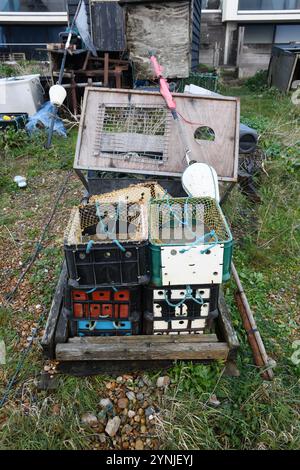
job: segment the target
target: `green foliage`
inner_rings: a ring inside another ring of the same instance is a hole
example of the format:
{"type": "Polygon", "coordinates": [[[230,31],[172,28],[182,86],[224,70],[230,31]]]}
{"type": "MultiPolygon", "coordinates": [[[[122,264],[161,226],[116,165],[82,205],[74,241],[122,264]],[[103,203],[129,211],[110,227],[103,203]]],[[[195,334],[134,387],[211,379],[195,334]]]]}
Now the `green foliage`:
{"type": "Polygon", "coordinates": [[[268,77],[268,72],[264,70],[260,70],[252,77],[248,78],[245,82],[246,87],[251,91],[254,92],[259,92],[266,91],[268,87],[268,81],[267,83],[268,77]]]}

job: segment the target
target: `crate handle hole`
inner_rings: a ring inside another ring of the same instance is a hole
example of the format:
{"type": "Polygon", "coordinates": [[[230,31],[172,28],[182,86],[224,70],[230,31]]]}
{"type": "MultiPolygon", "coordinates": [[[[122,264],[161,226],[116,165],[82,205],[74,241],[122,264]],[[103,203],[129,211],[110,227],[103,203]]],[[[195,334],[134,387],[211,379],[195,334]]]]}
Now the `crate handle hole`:
{"type": "Polygon", "coordinates": [[[218,272],[214,272],[213,275],[216,276],[218,275],[218,272]]]}

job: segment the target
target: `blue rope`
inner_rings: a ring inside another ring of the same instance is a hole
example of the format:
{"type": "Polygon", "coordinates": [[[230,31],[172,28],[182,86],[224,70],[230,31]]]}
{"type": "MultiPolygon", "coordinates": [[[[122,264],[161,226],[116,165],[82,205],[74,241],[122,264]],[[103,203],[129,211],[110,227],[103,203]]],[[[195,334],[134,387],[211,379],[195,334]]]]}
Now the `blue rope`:
{"type": "Polygon", "coordinates": [[[96,287],[88,291],[86,291],[86,294],[90,294],[96,291],[98,289],[96,287]]]}
{"type": "Polygon", "coordinates": [[[92,250],[93,246],[95,242],[92,240],[90,240],[87,245],[86,250],[86,254],[90,254],[90,253],[92,250]]]}
{"type": "MultiPolygon", "coordinates": [[[[190,251],[191,248],[198,245],[202,243],[206,243],[207,239],[215,236],[215,232],[213,229],[212,231],[207,234],[206,234],[203,236],[199,237],[196,241],[189,245],[189,248],[180,250],[179,253],[183,254],[184,253],[190,251]]],[[[206,252],[209,248],[204,251],[206,252]]]]}
{"type": "Polygon", "coordinates": [[[164,297],[165,295],[165,300],[170,307],[177,308],[184,304],[186,300],[191,300],[198,304],[202,306],[204,302],[200,294],[200,299],[195,298],[192,294],[193,292],[189,285],[186,288],[186,293],[184,297],[181,301],[176,304],[171,303],[168,298],[167,296],[167,292],[165,290],[164,297]]]}
{"type": "Polygon", "coordinates": [[[215,239],[215,241],[209,246],[203,250],[200,251],[201,254],[206,254],[209,250],[213,249],[216,245],[218,245],[219,242],[217,234],[213,230],[214,234],[212,235],[215,239]]]}
{"type": "Polygon", "coordinates": [[[122,245],[117,239],[114,239],[113,241],[118,247],[122,252],[126,252],[126,250],[122,245]]]}

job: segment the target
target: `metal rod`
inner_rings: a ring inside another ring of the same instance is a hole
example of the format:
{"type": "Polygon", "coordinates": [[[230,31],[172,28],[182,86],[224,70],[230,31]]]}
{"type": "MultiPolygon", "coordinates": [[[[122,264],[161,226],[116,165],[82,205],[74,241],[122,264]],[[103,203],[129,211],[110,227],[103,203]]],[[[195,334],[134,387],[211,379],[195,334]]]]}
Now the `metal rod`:
{"type": "MultiPolygon", "coordinates": [[[[61,86],[63,78],[65,67],[67,55],[70,44],[70,43],[72,36],[72,32],[83,0],[80,0],[75,13],[70,30],[67,41],[65,47],[64,53],[61,65],[60,70],[59,76],[57,84],[61,86]]],[[[55,121],[57,116],[58,110],[57,106],[54,106],[54,111],[51,118],[51,121],[49,129],[47,142],[45,146],[46,149],[49,149],[51,147],[53,134],[54,130],[55,121]]]]}
{"type": "Polygon", "coordinates": [[[252,350],[255,363],[258,366],[267,368],[262,374],[264,378],[268,380],[272,380],[274,376],[273,370],[270,367],[270,362],[266,352],[265,347],[258,329],[250,306],[245,293],[237,271],[233,262],[232,261],[231,266],[233,276],[238,288],[238,292],[237,292],[239,300],[237,302],[240,314],[245,328],[248,336],[248,340],[252,350]]]}

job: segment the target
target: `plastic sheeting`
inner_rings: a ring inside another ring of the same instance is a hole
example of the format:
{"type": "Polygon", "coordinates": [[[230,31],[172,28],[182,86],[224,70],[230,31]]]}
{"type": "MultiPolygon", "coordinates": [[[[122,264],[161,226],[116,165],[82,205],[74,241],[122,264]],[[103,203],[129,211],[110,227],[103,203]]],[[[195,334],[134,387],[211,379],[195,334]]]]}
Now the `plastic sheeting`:
{"type": "MultiPolygon", "coordinates": [[[[26,126],[26,130],[31,134],[38,131],[42,129],[48,129],[50,126],[52,117],[55,111],[55,107],[52,103],[48,101],[48,102],[44,103],[37,113],[30,117],[28,122],[26,126]]],[[[67,137],[66,130],[62,121],[59,117],[55,117],[54,133],[63,137],[67,137]]]]}

